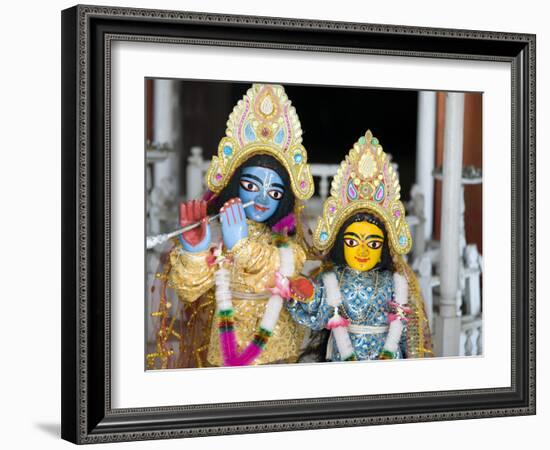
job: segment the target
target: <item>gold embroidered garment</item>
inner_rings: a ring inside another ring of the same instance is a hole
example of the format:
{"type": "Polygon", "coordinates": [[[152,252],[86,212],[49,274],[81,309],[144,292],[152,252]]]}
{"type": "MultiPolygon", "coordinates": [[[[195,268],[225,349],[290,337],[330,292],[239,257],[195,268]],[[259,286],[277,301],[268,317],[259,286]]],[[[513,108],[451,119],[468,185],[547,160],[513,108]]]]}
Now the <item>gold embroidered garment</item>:
{"type": "MultiPolygon", "coordinates": [[[[270,294],[267,289],[280,265],[279,251],[274,236],[266,226],[252,221],[248,221],[249,231],[248,237],[238,242],[229,254],[233,259],[231,270],[231,289],[233,296],[234,319],[238,350],[242,351],[252,339],[262,319],[270,294]]],[[[206,294],[213,295],[215,266],[208,266],[206,259],[208,252],[191,253],[183,251],[180,245],[176,245],[170,256],[172,268],[169,275],[169,286],[175,289],[180,299],[185,302],[195,302],[206,294]]],[[[293,321],[287,310],[283,308],[273,332],[272,336],[260,356],[255,360],[253,364],[263,364],[279,362],[295,362],[298,358],[305,328],[293,321]]],[[[222,358],[219,346],[218,321],[214,319],[210,330],[205,330],[210,336],[207,360],[210,365],[222,366],[222,358]]],[[[293,249],[295,275],[299,274],[305,261],[305,251],[290,237],[286,245],[293,249]]]]}

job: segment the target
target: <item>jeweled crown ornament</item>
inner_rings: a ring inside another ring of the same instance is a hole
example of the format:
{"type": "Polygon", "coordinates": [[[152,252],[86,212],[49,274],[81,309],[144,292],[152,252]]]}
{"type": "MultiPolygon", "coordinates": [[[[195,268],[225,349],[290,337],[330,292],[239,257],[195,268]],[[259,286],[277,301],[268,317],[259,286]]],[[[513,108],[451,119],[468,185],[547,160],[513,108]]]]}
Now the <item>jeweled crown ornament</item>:
{"type": "Polygon", "coordinates": [[[283,87],[279,85],[253,84],[244,97],[237,103],[229,117],[225,137],[221,139],[218,148],[218,156],[214,156],[206,175],[206,181],[209,189],[216,194],[224,188],[235,171],[241,164],[254,155],[265,154],[272,156],[280,162],[289,173],[292,189],[296,197],[301,200],[307,200],[313,195],[314,187],[312,176],[307,161],[307,153],[302,144],[302,128],[297,114],[286,94],[283,87]]]}
{"type": "Polygon", "coordinates": [[[389,239],[391,249],[398,254],[407,254],[413,245],[405,215],[405,210],[400,198],[400,186],[399,181],[388,156],[384,151],[377,138],[368,130],[354,145],[340,166],[332,181],[330,195],[324,203],[322,215],[319,219],[313,237],[313,244],[322,252],[328,251],[332,246],[340,228],[348,218],[357,213],[362,212],[374,213],[384,222],[389,239]]]}

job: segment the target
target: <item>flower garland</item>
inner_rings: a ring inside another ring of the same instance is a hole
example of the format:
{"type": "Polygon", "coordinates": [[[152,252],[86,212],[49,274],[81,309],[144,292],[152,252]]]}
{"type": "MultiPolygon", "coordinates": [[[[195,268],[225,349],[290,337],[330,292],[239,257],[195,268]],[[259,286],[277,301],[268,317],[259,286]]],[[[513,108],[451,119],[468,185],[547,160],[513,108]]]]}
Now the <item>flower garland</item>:
{"type": "Polygon", "coordinates": [[[339,283],[334,272],[330,272],[322,276],[327,295],[327,303],[334,309],[333,316],[329,320],[326,326],[332,333],[342,360],[347,361],[357,360],[357,356],[350,338],[348,328],[350,321],[344,317],[340,316],[338,310],[342,303],[342,298],[339,283]]]}
{"type": "MultiPolygon", "coordinates": [[[[342,303],[342,297],[338,281],[334,272],[330,272],[322,276],[327,295],[327,302],[329,306],[333,307],[333,315],[327,323],[326,328],[332,331],[339,352],[342,360],[347,361],[352,361],[357,360],[357,356],[350,338],[348,328],[350,321],[344,317],[340,316],[338,311],[342,303]]],[[[383,349],[380,353],[380,359],[394,359],[397,351],[403,328],[403,322],[408,320],[406,315],[411,310],[402,306],[407,303],[408,295],[408,289],[407,280],[400,274],[394,272],[394,301],[389,304],[395,308],[396,312],[388,316],[390,323],[387,337],[383,349]]]]}
{"type": "Polygon", "coordinates": [[[408,284],[406,278],[398,273],[394,273],[393,277],[394,281],[394,301],[389,302],[390,306],[394,309],[395,313],[389,313],[388,318],[390,323],[387,337],[383,348],[379,356],[380,359],[395,359],[404,326],[404,323],[408,321],[407,314],[411,314],[411,309],[404,306],[408,300],[408,284]]]}
{"type": "Polygon", "coordinates": [[[259,357],[272,335],[280,314],[283,304],[283,297],[286,298],[289,291],[288,278],[294,274],[294,257],[292,249],[288,247],[279,247],[280,268],[276,275],[276,286],[270,289],[272,294],[267,303],[265,311],[259,326],[252,340],[240,354],[238,351],[234,320],[234,312],[230,287],[230,273],[225,263],[228,259],[223,257],[220,246],[214,253],[215,257],[215,262],[219,267],[215,274],[215,293],[218,315],[218,327],[220,342],[220,349],[224,366],[243,366],[252,364],[259,357]]]}

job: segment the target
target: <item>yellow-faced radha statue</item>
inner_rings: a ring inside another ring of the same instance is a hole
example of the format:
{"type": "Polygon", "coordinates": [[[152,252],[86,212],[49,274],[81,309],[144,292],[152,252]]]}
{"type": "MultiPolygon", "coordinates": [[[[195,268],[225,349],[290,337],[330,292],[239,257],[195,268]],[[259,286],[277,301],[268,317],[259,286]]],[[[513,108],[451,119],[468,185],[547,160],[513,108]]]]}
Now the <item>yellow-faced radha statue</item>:
{"type": "Polygon", "coordinates": [[[313,246],[326,257],[322,269],[312,280],[314,294],[306,300],[299,298],[287,303],[287,309],[297,322],[314,330],[330,330],[324,357],[330,361],[411,358],[432,356],[431,336],[421,293],[415,275],[403,257],[411,248],[412,241],[400,196],[399,179],[377,138],[369,130],[354,145],[340,166],[332,182],[330,195],[325,202],[313,236],[313,246]]]}

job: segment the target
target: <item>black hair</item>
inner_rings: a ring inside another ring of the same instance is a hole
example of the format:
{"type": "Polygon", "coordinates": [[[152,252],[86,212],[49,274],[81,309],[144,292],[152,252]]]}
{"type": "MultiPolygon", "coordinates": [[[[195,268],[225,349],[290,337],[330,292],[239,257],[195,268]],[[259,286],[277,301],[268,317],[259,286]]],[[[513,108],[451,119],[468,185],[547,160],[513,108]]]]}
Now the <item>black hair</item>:
{"type": "Polygon", "coordinates": [[[247,167],[258,166],[274,170],[281,178],[286,188],[276,210],[272,216],[264,222],[270,228],[294,210],[295,199],[294,194],[290,186],[290,178],[287,171],[280,162],[273,157],[265,154],[260,154],[252,157],[247,160],[240,166],[235,171],[229,182],[226,186],[213,201],[209,204],[208,213],[213,214],[217,213],[224,203],[233,198],[238,197],[242,170],[247,167]]]}
{"type": "Polygon", "coordinates": [[[359,222],[368,222],[374,224],[382,230],[384,238],[384,244],[382,248],[382,253],[380,261],[373,269],[389,270],[393,271],[393,264],[387,240],[387,233],[383,222],[378,217],[371,213],[357,213],[344,222],[339,231],[334,244],[329,254],[329,259],[336,265],[345,265],[346,263],[344,255],[344,241],[343,236],[345,231],[352,223],[359,222]]]}

